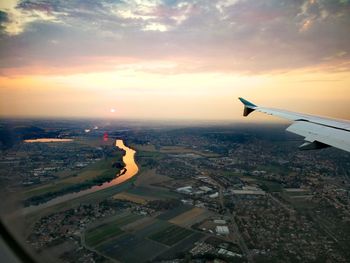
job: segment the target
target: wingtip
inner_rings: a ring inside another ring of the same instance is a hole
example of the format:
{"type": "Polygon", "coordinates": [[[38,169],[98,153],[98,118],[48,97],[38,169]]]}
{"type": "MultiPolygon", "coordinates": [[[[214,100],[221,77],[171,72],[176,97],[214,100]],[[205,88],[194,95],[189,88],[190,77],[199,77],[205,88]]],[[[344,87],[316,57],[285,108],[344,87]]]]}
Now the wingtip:
{"type": "Polygon", "coordinates": [[[251,107],[254,108],[258,106],[254,104],[249,101],[248,101],[241,97],[237,98],[247,107],[251,107]]]}
{"type": "Polygon", "coordinates": [[[257,108],[258,107],[254,104],[248,101],[241,97],[237,98],[244,104],[244,107],[243,116],[247,117],[245,116],[247,116],[257,108]]]}

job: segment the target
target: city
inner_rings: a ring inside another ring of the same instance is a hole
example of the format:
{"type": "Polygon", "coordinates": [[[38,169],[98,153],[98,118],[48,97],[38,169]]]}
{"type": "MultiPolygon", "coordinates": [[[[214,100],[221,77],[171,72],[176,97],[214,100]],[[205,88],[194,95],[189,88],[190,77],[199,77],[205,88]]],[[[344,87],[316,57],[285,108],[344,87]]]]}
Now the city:
{"type": "MultiPolygon", "coordinates": [[[[300,142],[297,137],[284,132],[282,125],[256,125],[254,131],[248,132],[249,126],[229,124],[186,127],[124,123],[97,127],[86,132],[88,124],[81,123],[74,125],[67,120],[67,128],[57,127],[51,122],[38,121],[39,133],[30,133],[31,138],[48,138],[47,131],[54,132],[57,138],[71,140],[43,143],[24,142],[20,138],[28,139],[28,131],[19,131],[11,147],[3,144],[3,154],[0,161],[1,183],[7,190],[2,194],[10,201],[3,204],[4,218],[16,235],[42,260],[49,258],[58,262],[177,262],[206,262],[214,260],[218,262],[347,262],[350,257],[347,247],[349,241],[350,207],[349,154],[335,149],[328,149],[318,152],[299,151],[297,147],[300,142]],[[102,177],[107,172],[117,174],[123,167],[122,157],[125,153],[114,146],[115,139],[122,139],[128,147],[136,151],[135,160],[140,172],[125,182],[51,205],[41,206],[57,196],[65,196],[71,192],[77,192],[112,179],[102,177]]],[[[16,127],[20,123],[8,123],[2,127],[16,127]]]]}

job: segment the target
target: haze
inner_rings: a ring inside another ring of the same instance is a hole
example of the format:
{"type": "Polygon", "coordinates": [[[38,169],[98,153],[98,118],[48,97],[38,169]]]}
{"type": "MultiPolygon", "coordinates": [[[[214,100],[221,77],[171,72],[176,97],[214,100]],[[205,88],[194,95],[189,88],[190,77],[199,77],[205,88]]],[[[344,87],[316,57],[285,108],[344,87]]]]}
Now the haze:
{"type": "Polygon", "coordinates": [[[242,96],[258,104],[315,114],[350,119],[349,107],[350,103],[350,2],[345,0],[339,1],[283,1],[278,0],[184,1],[169,0],[165,1],[84,1],[0,1],[0,117],[92,117],[111,118],[241,120],[241,106],[236,97],[242,96]]]}

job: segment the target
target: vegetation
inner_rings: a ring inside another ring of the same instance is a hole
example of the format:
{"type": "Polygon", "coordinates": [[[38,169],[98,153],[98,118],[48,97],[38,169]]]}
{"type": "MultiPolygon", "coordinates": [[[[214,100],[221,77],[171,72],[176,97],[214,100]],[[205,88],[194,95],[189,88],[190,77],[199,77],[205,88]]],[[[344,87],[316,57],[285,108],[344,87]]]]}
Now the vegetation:
{"type": "Polygon", "coordinates": [[[158,211],[164,210],[168,210],[173,209],[180,206],[183,203],[179,200],[173,199],[169,199],[165,200],[159,200],[149,201],[147,206],[158,211]]]}
{"type": "Polygon", "coordinates": [[[179,227],[175,225],[172,225],[156,233],[151,235],[149,238],[158,242],[162,243],[166,245],[171,246],[175,244],[186,237],[192,234],[192,231],[179,227]]]}
{"type": "Polygon", "coordinates": [[[101,226],[92,230],[92,231],[86,233],[85,240],[86,244],[91,247],[95,246],[105,240],[112,237],[120,235],[120,234],[124,232],[119,228],[117,223],[113,222],[113,224],[109,224],[101,226]]]}
{"type": "Polygon", "coordinates": [[[106,171],[99,176],[92,179],[64,187],[59,190],[45,193],[40,195],[33,196],[25,200],[24,203],[25,206],[36,205],[47,202],[48,201],[59,196],[61,196],[70,193],[78,192],[92,187],[97,185],[101,185],[106,182],[108,182],[114,179],[118,170],[112,170],[106,171]]]}

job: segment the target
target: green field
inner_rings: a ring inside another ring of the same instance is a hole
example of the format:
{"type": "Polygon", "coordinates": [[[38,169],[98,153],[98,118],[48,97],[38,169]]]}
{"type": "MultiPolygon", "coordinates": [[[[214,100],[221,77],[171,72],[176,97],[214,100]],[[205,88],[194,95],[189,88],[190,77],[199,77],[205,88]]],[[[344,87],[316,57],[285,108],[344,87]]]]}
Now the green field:
{"type": "Polygon", "coordinates": [[[87,245],[92,247],[95,246],[105,240],[109,238],[114,237],[119,235],[124,232],[119,228],[117,224],[113,222],[113,223],[107,225],[101,226],[91,231],[86,233],[85,237],[85,241],[87,245]]]}
{"type": "MultiPolygon", "coordinates": [[[[133,235],[140,239],[144,239],[144,240],[148,239],[148,237],[170,226],[171,225],[169,222],[161,220],[156,220],[150,224],[147,224],[138,228],[135,232],[134,230],[133,235]]],[[[150,240],[153,242],[155,241],[150,240]]]]}
{"type": "Polygon", "coordinates": [[[151,262],[153,258],[159,254],[164,252],[167,248],[166,246],[157,242],[147,239],[139,238],[131,234],[126,233],[116,238],[109,239],[108,241],[102,243],[98,246],[95,249],[102,254],[106,255],[110,258],[116,259],[121,262],[140,263],[147,262],[151,262]]]}
{"type": "Polygon", "coordinates": [[[182,206],[179,206],[170,210],[167,210],[158,216],[157,217],[158,219],[165,220],[169,220],[192,209],[194,207],[184,205],[180,205],[182,206]]]}
{"type": "Polygon", "coordinates": [[[174,199],[178,198],[179,196],[179,194],[165,190],[159,189],[155,190],[151,188],[144,187],[140,186],[142,187],[137,187],[129,189],[127,192],[133,194],[144,196],[149,196],[157,198],[174,199]]]}
{"type": "Polygon", "coordinates": [[[122,216],[121,216],[114,220],[112,221],[119,226],[123,226],[133,222],[143,217],[141,215],[133,214],[127,214],[122,216]]]}
{"type": "Polygon", "coordinates": [[[170,249],[172,255],[176,255],[180,251],[192,247],[193,243],[199,239],[203,235],[181,227],[174,225],[162,220],[157,220],[151,224],[139,225],[135,229],[128,227],[128,231],[122,227],[138,220],[142,216],[131,214],[126,212],[115,216],[111,217],[101,225],[97,226],[86,232],[85,236],[86,244],[90,247],[102,254],[114,259],[124,262],[139,263],[152,261],[156,257],[170,249]]]}
{"type": "Polygon", "coordinates": [[[205,235],[201,233],[195,233],[192,235],[168,249],[158,256],[155,260],[155,262],[160,262],[163,260],[170,260],[175,258],[181,253],[185,253],[189,251],[194,246],[195,242],[196,242],[202,239],[205,235]]]}
{"type": "Polygon", "coordinates": [[[153,240],[166,245],[171,246],[177,243],[187,237],[191,235],[193,232],[184,228],[179,227],[175,225],[172,225],[156,233],[148,237],[153,240]]]}
{"type": "Polygon", "coordinates": [[[115,219],[111,222],[101,225],[87,231],[86,230],[85,237],[85,241],[87,245],[93,247],[110,238],[115,237],[123,233],[123,231],[119,228],[122,226],[135,221],[140,218],[141,218],[141,216],[133,214],[127,214],[115,219]]]}

